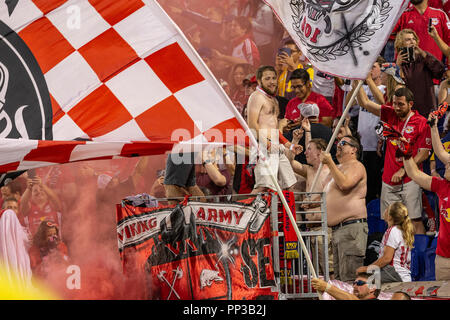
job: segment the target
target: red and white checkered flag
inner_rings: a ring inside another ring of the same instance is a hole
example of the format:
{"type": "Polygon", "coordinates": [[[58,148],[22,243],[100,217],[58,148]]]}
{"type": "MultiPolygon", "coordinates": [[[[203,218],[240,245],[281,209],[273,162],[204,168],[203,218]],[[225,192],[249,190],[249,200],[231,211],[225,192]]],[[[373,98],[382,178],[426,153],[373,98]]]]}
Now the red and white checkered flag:
{"type": "Polygon", "coordinates": [[[44,165],[89,159],[164,153],[181,140],[198,143],[223,142],[227,136],[236,139],[230,132],[245,132],[248,128],[240,115],[206,66],[178,28],[155,1],[145,0],[20,0],[16,5],[7,7],[5,1],[0,1],[0,52],[7,52],[0,60],[0,172],[22,170],[44,165]]]}

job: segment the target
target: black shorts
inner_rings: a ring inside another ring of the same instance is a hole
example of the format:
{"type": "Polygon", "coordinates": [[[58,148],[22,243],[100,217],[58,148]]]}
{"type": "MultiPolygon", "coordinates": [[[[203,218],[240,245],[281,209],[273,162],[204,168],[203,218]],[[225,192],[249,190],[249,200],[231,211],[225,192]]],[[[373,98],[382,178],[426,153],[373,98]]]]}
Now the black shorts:
{"type": "Polygon", "coordinates": [[[169,154],[166,162],[166,170],[164,180],[164,185],[175,185],[181,187],[191,187],[196,185],[195,169],[195,165],[194,161],[195,159],[196,153],[180,154],[182,153],[173,155],[178,159],[183,159],[182,163],[178,164],[178,160],[175,164],[172,158],[173,154],[169,154]]]}

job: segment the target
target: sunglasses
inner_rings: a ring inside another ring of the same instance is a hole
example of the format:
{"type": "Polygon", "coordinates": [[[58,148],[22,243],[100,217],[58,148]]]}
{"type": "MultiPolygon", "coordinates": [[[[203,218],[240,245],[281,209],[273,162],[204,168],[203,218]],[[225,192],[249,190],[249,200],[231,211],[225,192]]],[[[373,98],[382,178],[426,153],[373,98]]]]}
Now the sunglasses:
{"type": "Polygon", "coordinates": [[[358,281],[355,281],[354,280],[353,285],[362,286],[366,284],[367,284],[367,282],[362,280],[356,280],[358,281]]]}
{"type": "Polygon", "coordinates": [[[338,146],[342,146],[342,147],[347,144],[347,145],[351,146],[355,148],[357,148],[357,146],[353,145],[354,144],[348,142],[344,140],[342,140],[338,142],[338,146]]]}

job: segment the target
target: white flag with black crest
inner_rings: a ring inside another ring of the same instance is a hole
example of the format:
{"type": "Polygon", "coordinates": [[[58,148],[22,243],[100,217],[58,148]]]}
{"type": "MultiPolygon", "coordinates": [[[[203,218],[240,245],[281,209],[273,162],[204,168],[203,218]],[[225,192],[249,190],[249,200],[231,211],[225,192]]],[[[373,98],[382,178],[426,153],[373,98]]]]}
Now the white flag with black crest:
{"type": "Polygon", "coordinates": [[[409,0],[264,0],[271,8],[304,54],[316,68],[323,72],[344,78],[357,79],[365,79],[373,63],[379,55],[398,19],[408,4],[409,0]]]}

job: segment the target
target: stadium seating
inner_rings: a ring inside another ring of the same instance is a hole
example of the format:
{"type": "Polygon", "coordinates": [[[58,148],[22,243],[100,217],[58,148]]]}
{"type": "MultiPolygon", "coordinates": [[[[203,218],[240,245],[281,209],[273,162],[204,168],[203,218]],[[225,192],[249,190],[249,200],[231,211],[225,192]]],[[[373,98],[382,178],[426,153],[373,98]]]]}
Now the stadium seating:
{"type": "Polygon", "coordinates": [[[427,249],[426,249],[424,254],[425,270],[424,274],[423,281],[435,281],[435,261],[436,253],[437,241],[437,237],[433,238],[435,239],[432,239],[431,243],[427,249]]]}
{"type": "Polygon", "coordinates": [[[431,281],[431,278],[434,278],[434,259],[433,255],[435,251],[435,247],[432,246],[436,244],[432,237],[425,235],[415,235],[414,247],[411,252],[411,275],[412,281],[431,281]]]}
{"type": "Polygon", "coordinates": [[[381,219],[380,208],[380,198],[379,200],[378,198],[371,201],[367,204],[367,219],[368,223],[369,235],[379,232],[380,233],[384,233],[388,227],[383,219],[381,219]]]}

